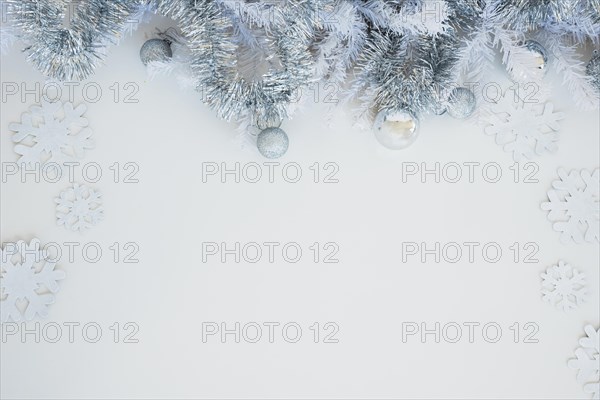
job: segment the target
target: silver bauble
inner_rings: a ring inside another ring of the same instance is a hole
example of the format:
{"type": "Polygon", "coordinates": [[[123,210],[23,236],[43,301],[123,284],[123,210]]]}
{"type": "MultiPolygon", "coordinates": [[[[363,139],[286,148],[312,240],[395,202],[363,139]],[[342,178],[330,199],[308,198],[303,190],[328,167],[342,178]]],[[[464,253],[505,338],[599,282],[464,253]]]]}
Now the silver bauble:
{"type": "Polygon", "coordinates": [[[446,109],[449,115],[455,118],[462,119],[469,117],[475,110],[476,106],[476,97],[472,91],[463,87],[459,87],[452,90],[447,101],[446,109]]]}
{"type": "Polygon", "coordinates": [[[171,47],[168,41],[161,39],[156,38],[148,40],[144,43],[140,50],[140,58],[143,64],[146,65],[150,62],[155,61],[165,61],[169,60],[172,56],[172,52],[171,47]]]}
{"type": "Polygon", "coordinates": [[[538,42],[533,40],[526,40],[523,45],[527,48],[534,58],[534,64],[536,68],[542,70],[546,68],[548,62],[548,58],[546,49],[538,42]]]}
{"type": "Polygon", "coordinates": [[[374,133],[376,138],[384,147],[395,150],[407,148],[415,141],[418,135],[418,120],[415,115],[406,109],[390,110],[381,110],[376,117],[373,127],[374,133]]]}
{"type": "Polygon", "coordinates": [[[279,158],[285,154],[289,145],[289,140],[287,134],[282,129],[275,127],[270,127],[262,130],[257,137],[257,147],[260,153],[266,158],[271,159],[279,158]]]}
{"type": "Polygon", "coordinates": [[[525,50],[524,55],[520,55],[512,61],[512,66],[508,71],[512,79],[518,82],[540,82],[546,72],[548,65],[548,54],[546,50],[539,42],[532,40],[527,40],[519,45],[525,50]]]}
{"type": "Polygon", "coordinates": [[[586,67],[587,75],[591,78],[592,82],[597,89],[600,90],[600,54],[595,53],[593,58],[589,62],[586,67]]]}

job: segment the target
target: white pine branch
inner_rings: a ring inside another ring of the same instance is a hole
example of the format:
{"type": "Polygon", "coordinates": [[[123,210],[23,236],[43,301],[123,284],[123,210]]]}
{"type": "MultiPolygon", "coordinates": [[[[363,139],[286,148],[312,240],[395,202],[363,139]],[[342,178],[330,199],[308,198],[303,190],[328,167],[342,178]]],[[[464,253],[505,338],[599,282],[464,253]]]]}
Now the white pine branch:
{"type": "Polygon", "coordinates": [[[552,64],[558,74],[563,75],[563,83],[566,84],[572,94],[575,101],[578,106],[587,110],[597,110],[600,105],[600,96],[599,92],[593,85],[590,78],[585,71],[585,64],[579,59],[578,59],[575,46],[562,43],[561,38],[547,33],[544,37],[549,51],[553,55],[552,64]]]}

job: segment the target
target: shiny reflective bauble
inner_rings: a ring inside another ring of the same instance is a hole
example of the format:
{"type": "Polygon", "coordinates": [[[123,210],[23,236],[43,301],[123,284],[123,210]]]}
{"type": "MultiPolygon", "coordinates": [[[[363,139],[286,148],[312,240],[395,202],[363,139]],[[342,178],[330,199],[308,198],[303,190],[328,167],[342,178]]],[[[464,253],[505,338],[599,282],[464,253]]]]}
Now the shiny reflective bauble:
{"type": "Polygon", "coordinates": [[[289,140],[287,134],[282,129],[274,127],[270,127],[262,130],[257,137],[257,147],[260,153],[266,158],[271,159],[279,158],[285,154],[289,145],[289,140]]]}
{"type": "Polygon", "coordinates": [[[165,61],[169,60],[172,56],[172,52],[171,47],[168,41],[160,39],[154,38],[149,40],[144,43],[140,50],[140,58],[143,64],[146,65],[150,62],[155,61],[165,61]]]}
{"type": "Polygon", "coordinates": [[[476,106],[476,97],[472,91],[463,87],[452,89],[447,102],[446,109],[449,115],[455,118],[462,119],[469,117],[475,110],[476,106]]]}
{"type": "Polygon", "coordinates": [[[543,78],[548,66],[548,54],[546,50],[539,42],[532,40],[527,40],[519,45],[525,50],[523,54],[517,54],[512,62],[512,67],[509,72],[513,80],[521,82],[538,82],[543,78]]]}
{"type": "Polygon", "coordinates": [[[548,62],[548,58],[546,49],[542,45],[536,41],[532,40],[528,40],[524,42],[524,46],[527,48],[534,58],[534,64],[537,68],[541,70],[545,69],[548,62]]]}
{"type": "Polygon", "coordinates": [[[592,82],[597,90],[600,90],[600,54],[594,51],[594,56],[589,62],[586,67],[586,71],[587,75],[591,78],[592,82]]]}
{"type": "Polygon", "coordinates": [[[418,121],[415,115],[407,110],[401,109],[399,110],[383,110],[379,112],[375,120],[373,128],[376,139],[385,147],[393,150],[404,149],[411,145],[416,139],[418,135],[418,121]]]}

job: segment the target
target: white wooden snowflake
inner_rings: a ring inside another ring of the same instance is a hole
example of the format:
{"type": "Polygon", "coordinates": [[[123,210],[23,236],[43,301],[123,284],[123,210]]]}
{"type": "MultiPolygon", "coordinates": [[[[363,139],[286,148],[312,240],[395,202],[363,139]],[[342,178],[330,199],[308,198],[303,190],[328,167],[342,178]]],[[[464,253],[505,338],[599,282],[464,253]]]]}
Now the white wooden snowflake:
{"type": "Polygon", "coordinates": [[[542,280],[542,295],[543,300],[565,311],[569,311],[578,307],[584,300],[585,291],[584,287],[585,283],[585,277],[586,276],[562,261],[559,261],[558,265],[550,266],[545,273],[541,274],[542,280]]]}
{"type": "Polygon", "coordinates": [[[554,112],[554,107],[552,103],[539,103],[527,102],[517,97],[509,90],[496,102],[491,104],[489,108],[481,114],[481,122],[486,126],[484,130],[486,134],[495,136],[496,143],[503,146],[505,152],[511,152],[515,161],[519,162],[525,158],[530,159],[537,155],[541,155],[547,152],[555,152],[558,148],[556,143],[559,139],[559,126],[558,121],[564,118],[564,112],[554,112]]]}
{"type": "Polygon", "coordinates": [[[46,252],[41,248],[39,239],[33,239],[28,243],[21,241],[14,243],[8,243],[0,249],[0,322],[30,320],[37,316],[44,318],[48,313],[48,305],[54,303],[55,298],[54,294],[59,291],[58,281],[65,278],[65,273],[60,270],[55,270],[55,262],[49,260],[46,252]]]}
{"type": "Polygon", "coordinates": [[[553,229],[561,233],[561,242],[566,243],[573,241],[577,243],[599,241],[600,232],[600,204],[599,200],[600,182],[600,170],[596,169],[593,174],[586,170],[578,171],[574,170],[568,173],[563,169],[558,169],[559,179],[552,183],[553,189],[548,192],[549,202],[542,203],[541,209],[549,211],[547,217],[553,224],[553,229]]]}
{"type": "Polygon", "coordinates": [[[58,225],[63,225],[68,229],[75,231],[82,231],[95,225],[103,219],[103,208],[100,193],[84,185],[75,184],[61,192],[59,196],[54,199],[57,204],[57,221],[58,225]]]}
{"type": "Polygon", "coordinates": [[[584,329],[588,336],[579,340],[580,347],[575,350],[576,359],[569,360],[568,365],[571,368],[577,370],[577,382],[583,385],[584,392],[592,395],[592,399],[600,400],[600,330],[595,330],[592,325],[587,325],[584,329]]]}
{"type": "Polygon", "coordinates": [[[86,110],[84,103],[74,108],[71,102],[48,102],[44,101],[41,105],[30,106],[29,111],[22,114],[20,123],[11,123],[8,128],[15,132],[12,138],[13,142],[18,143],[14,148],[15,152],[20,155],[19,162],[31,165],[38,163],[43,164],[50,161],[59,163],[83,157],[86,150],[94,147],[91,129],[87,128],[88,120],[82,116],[86,110]]]}

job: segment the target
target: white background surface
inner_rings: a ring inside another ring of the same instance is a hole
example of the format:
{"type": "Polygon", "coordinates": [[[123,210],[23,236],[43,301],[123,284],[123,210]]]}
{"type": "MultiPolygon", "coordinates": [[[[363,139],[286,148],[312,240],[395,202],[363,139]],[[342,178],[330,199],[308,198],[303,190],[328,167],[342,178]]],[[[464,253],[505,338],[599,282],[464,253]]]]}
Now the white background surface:
{"type": "MultiPolygon", "coordinates": [[[[599,256],[597,244],[563,245],[540,207],[559,167],[591,170],[599,166],[599,113],[577,111],[565,89],[555,84],[553,98],[557,110],[565,112],[558,153],[537,158],[539,184],[513,183],[510,168],[513,159],[476,125],[445,116],[423,119],[418,141],[405,152],[390,152],[380,146],[370,132],[353,127],[350,115],[337,111],[328,127],[325,104],[312,104],[282,127],[290,134],[290,151],[279,163],[297,162],[304,173],[299,183],[286,183],[278,173],[275,183],[220,182],[216,177],[202,183],[202,163],[266,162],[251,145],[241,150],[233,125],[218,120],[194,93],[182,93],[168,76],[148,82],[137,52],[157,23],[158,18],[112,49],[106,63],[92,79],[102,87],[104,96],[86,111],[98,145],[83,161],[100,163],[104,176],[94,187],[103,192],[106,220],[82,236],[55,225],[53,198],[69,183],[21,183],[15,178],[1,185],[1,242],[38,237],[44,242],[99,242],[104,252],[101,261],[89,264],[78,251],[73,262],[62,260],[60,266],[67,274],[47,322],[97,322],[105,333],[99,343],[89,344],[77,333],[74,342],[42,343],[10,337],[1,347],[1,394],[3,398],[256,398],[269,397],[488,398],[587,399],[567,365],[587,324],[599,325],[599,256]],[[305,254],[299,263],[219,263],[217,256],[202,264],[201,242],[263,242],[299,242],[305,254]],[[561,258],[586,273],[589,293],[586,304],[568,315],[542,302],[540,273],[561,258]],[[477,251],[475,263],[420,262],[417,256],[403,264],[401,242],[467,242],[499,242],[505,256],[496,264],[486,263],[477,251]],[[430,175],[425,184],[415,177],[402,184],[402,162],[427,163],[498,162],[505,176],[496,184],[486,183],[476,168],[475,182],[435,183],[430,175]],[[274,343],[268,343],[266,327],[260,343],[234,342],[231,334],[225,344],[215,336],[202,343],[202,322],[233,323],[296,322],[304,329],[301,341],[287,344],[277,329],[274,343]],[[434,323],[496,322],[504,329],[499,343],[487,343],[477,327],[474,343],[468,343],[466,327],[459,343],[435,343],[431,334],[425,344],[416,336],[402,343],[402,322],[434,323]],[[337,242],[339,264],[313,263],[309,247],[313,242],[337,242]],[[339,164],[338,184],[313,183],[309,168],[314,162],[339,164]],[[539,244],[538,264],[514,263],[509,248],[514,242],[539,244]],[[115,162],[139,164],[138,184],[114,183],[109,166],[115,162]],[[110,244],[136,242],[140,248],[137,264],[113,263],[110,244]],[[137,344],[114,343],[109,328],[114,322],[138,324],[137,344]],[[337,323],[339,343],[313,343],[312,323],[337,323]],[[511,324],[537,323],[538,344],[513,343],[511,324]],[[114,103],[109,86],[138,83],[137,104],[114,103]]],[[[30,95],[24,103],[14,97],[1,104],[1,161],[16,162],[8,128],[35,101],[30,95]]],[[[26,62],[17,44],[2,60],[2,82],[43,82],[43,77],[26,62]]],[[[547,82],[559,82],[550,69],[547,82]]],[[[76,89],[76,104],[83,99],[76,89]]]]}

